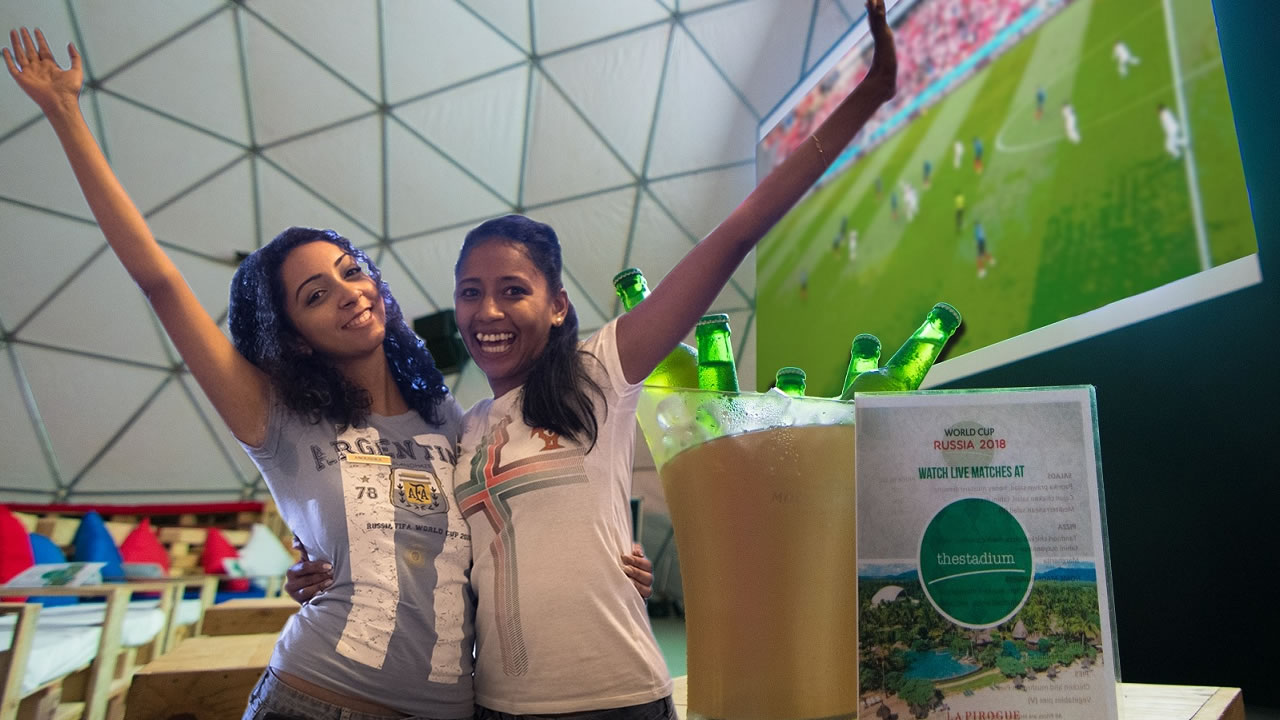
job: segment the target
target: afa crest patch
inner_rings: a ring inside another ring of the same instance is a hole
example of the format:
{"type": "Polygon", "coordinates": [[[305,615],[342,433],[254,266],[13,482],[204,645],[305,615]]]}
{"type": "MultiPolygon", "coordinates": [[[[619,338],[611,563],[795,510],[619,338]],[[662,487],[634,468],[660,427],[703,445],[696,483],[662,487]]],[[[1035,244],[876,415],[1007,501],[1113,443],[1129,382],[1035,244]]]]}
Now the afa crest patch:
{"type": "Polygon", "coordinates": [[[429,471],[395,468],[392,474],[392,502],[395,506],[409,511],[419,516],[424,516],[446,512],[448,508],[447,499],[435,474],[429,471]]]}

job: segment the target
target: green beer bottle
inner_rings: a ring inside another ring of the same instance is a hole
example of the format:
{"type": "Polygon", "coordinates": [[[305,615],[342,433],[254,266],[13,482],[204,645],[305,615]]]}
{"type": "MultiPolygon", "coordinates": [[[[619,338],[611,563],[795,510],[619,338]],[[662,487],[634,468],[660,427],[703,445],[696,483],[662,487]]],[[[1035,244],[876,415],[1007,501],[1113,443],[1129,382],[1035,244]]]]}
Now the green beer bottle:
{"type": "MultiPolygon", "coordinates": [[[[666,356],[646,379],[645,384],[667,387],[690,388],[698,388],[698,353],[690,346],[680,343],[666,356]]],[[[615,275],[613,281],[616,293],[620,299],[625,311],[629,311],[647,297],[649,290],[647,283],[641,271],[636,268],[627,268],[615,275]]]]}
{"type": "Polygon", "coordinates": [[[857,375],[850,388],[852,392],[893,391],[907,391],[917,389],[940,353],[942,348],[961,323],[961,317],[957,310],[946,303],[939,303],[934,306],[921,326],[888,361],[884,367],[857,375]]]}
{"type": "Polygon", "coordinates": [[[802,397],[805,395],[806,383],[806,374],[801,368],[795,367],[783,367],[778,370],[776,374],[776,387],[788,395],[795,397],[802,397]]]}
{"type": "Polygon", "coordinates": [[[696,325],[695,332],[698,350],[698,387],[703,390],[737,392],[739,388],[731,342],[727,315],[723,314],[704,315],[696,325]]]}
{"type": "Polygon", "coordinates": [[[853,393],[852,386],[856,377],[861,374],[878,368],[881,349],[881,342],[876,336],[866,333],[858,334],[853,340],[851,347],[851,358],[844,381],[840,400],[851,400],[853,393]]]}

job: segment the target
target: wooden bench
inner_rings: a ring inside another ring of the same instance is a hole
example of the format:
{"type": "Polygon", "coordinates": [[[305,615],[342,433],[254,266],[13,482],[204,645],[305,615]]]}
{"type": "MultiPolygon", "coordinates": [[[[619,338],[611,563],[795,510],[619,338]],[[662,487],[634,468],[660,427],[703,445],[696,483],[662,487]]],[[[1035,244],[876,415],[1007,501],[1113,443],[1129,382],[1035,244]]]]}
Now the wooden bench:
{"type": "Polygon", "coordinates": [[[203,634],[210,636],[273,633],[278,633],[283,629],[289,618],[296,614],[300,606],[289,597],[275,597],[273,598],[254,598],[234,599],[209,607],[204,613],[203,634]]]}
{"type": "Polygon", "coordinates": [[[23,603],[0,603],[0,617],[14,616],[16,618],[9,649],[0,653],[0,720],[9,720],[16,717],[22,700],[21,688],[27,661],[33,644],[36,622],[40,608],[36,605],[23,603]]]}
{"type": "MultiPolygon", "coordinates": [[[[234,548],[241,548],[248,542],[253,524],[262,523],[279,539],[286,549],[290,546],[292,534],[284,525],[273,502],[266,501],[258,513],[242,511],[224,515],[187,513],[178,515],[151,516],[153,530],[169,556],[171,577],[186,577],[204,574],[199,562],[210,528],[216,528],[234,548]],[[201,527],[195,523],[202,520],[209,522],[201,527]],[[167,526],[166,521],[176,523],[167,526]]],[[[35,505],[11,505],[10,509],[28,531],[43,535],[65,551],[71,550],[81,519],[86,511],[72,511],[63,506],[54,506],[48,512],[35,505]]],[[[143,515],[112,512],[104,508],[104,524],[118,548],[140,522],[143,515]]],[[[265,584],[268,597],[278,595],[283,578],[262,578],[259,583],[265,584]]]]}
{"type": "Polygon", "coordinates": [[[170,652],[142,668],[134,675],[125,706],[127,720],[168,720],[173,717],[188,720],[218,720],[241,717],[247,704],[250,693],[269,663],[279,633],[187,638],[170,652]]]}
{"type": "MultiPolygon", "coordinates": [[[[254,523],[262,523],[283,539],[289,535],[273,501],[269,498],[262,502],[202,503],[150,505],[108,505],[99,503],[80,505],[25,503],[6,503],[11,511],[33,514],[50,523],[65,519],[74,523],[91,509],[97,511],[109,525],[114,522],[127,527],[136,526],[144,516],[151,519],[153,527],[215,527],[221,530],[248,530],[254,523]]],[[[46,526],[40,532],[51,537],[46,526]]]]}
{"type": "MultiPolygon", "coordinates": [[[[27,596],[53,596],[102,597],[101,618],[87,627],[100,628],[96,650],[86,665],[50,680],[24,694],[21,687],[40,628],[41,605],[33,604],[5,604],[3,614],[17,616],[10,647],[2,659],[4,697],[0,702],[0,720],[70,720],[77,718],[96,720],[122,717],[125,695],[132,677],[145,660],[161,656],[167,636],[167,624],[178,595],[178,586],[170,583],[123,583],[110,585],[48,588],[24,588],[18,591],[27,596]],[[156,611],[166,620],[149,641],[137,647],[123,647],[123,640],[126,617],[130,610],[130,600],[136,592],[156,593],[159,597],[156,611]]],[[[71,607],[92,613],[97,607],[80,605],[71,607]]]]}
{"type": "MultiPolygon", "coordinates": [[[[170,577],[187,582],[187,588],[204,589],[206,576],[220,580],[227,578],[223,575],[205,575],[199,564],[199,559],[208,535],[209,527],[152,527],[170,557],[170,577]]],[[[80,523],[80,516],[59,514],[43,516],[26,512],[12,512],[28,531],[44,535],[69,555],[80,523]]],[[[133,523],[111,520],[103,523],[118,547],[137,525],[133,523]]],[[[241,548],[248,542],[251,533],[249,529],[219,529],[225,538],[234,548],[241,548]]],[[[280,576],[251,578],[264,587],[267,598],[280,595],[284,578],[280,576]]],[[[212,604],[213,594],[202,596],[205,606],[212,604]]],[[[217,594],[215,581],[213,593],[217,594]]]]}

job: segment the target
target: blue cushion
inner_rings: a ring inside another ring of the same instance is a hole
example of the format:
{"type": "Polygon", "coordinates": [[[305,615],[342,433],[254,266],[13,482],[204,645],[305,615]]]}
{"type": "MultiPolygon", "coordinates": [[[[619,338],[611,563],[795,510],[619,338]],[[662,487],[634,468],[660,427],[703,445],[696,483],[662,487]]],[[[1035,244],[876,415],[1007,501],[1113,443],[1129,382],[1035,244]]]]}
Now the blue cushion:
{"type": "MultiPolygon", "coordinates": [[[[67,561],[61,549],[48,538],[37,533],[29,534],[35,564],[63,563],[67,561]]],[[[28,597],[28,602],[33,602],[48,606],[54,606],[76,604],[78,600],[76,597],[64,596],[33,596],[28,597]]]]}
{"type": "Polygon", "coordinates": [[[30,533],[29,537],[31,542],[35,564],[63,563],[67,561],[63,552],[52,540],[38,533],[30,533]]]}
{"type": "Polygon", "coordinates": [[[114,541],[107,530],[101,516],[94,510],[84,516],[73,540],[75,548],[72,560],[83,562],[103,562],[107,564],[102,570],[103,580],[122,580],[124,576],[122,565],[122,557],[114,541]]]}
{"type": "Polygon", "coordinates": [[[256,598],[265,598],[265,588],[252,587],[248,590],[242,591],[218,591],[215,596],[214,603],[216,604],[235,599],[256,598]]]}

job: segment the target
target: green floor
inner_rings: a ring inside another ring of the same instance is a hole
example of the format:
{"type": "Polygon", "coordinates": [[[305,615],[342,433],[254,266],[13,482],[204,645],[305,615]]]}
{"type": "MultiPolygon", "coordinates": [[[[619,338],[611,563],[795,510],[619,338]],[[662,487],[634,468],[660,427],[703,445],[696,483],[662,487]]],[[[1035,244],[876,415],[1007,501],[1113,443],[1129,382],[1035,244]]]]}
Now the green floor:
{"type": "Polygon", "coordinates": [[[671,676],[675,677],[687,675],[685,635],[685,627],[683,618],[667,618],[651,618],[654,635],[662,652],[671,676]]]}

